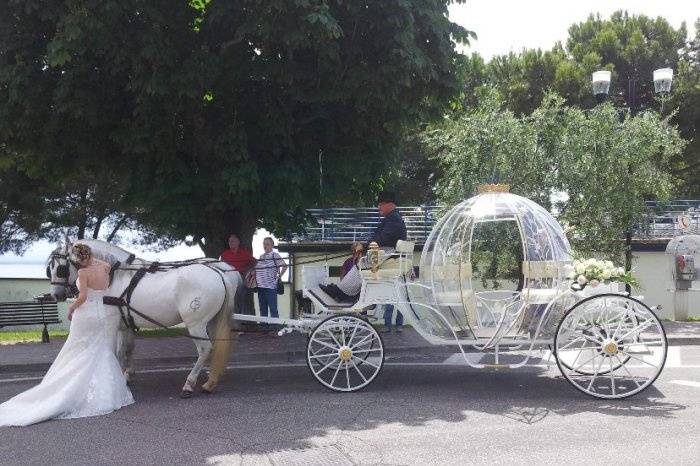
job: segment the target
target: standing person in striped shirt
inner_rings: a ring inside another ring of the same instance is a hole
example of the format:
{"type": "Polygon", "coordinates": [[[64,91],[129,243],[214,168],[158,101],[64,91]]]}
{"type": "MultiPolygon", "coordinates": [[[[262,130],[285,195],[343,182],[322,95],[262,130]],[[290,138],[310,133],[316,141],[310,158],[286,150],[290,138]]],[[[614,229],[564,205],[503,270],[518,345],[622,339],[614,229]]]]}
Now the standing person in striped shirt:
{"type": "Polygon", "coordinates": [[[284,274],[287,269],[287,264],[278,253],[273,250],[274,242],[271,237],[266,237],[263,241],[264,252],[260,257],[256,265],[256,278],[258,290],[258,297],[261,316],[268,317],[268,309],[270,317],[279,318],[277,303],[277,284],[280,277],[284,274]]]}

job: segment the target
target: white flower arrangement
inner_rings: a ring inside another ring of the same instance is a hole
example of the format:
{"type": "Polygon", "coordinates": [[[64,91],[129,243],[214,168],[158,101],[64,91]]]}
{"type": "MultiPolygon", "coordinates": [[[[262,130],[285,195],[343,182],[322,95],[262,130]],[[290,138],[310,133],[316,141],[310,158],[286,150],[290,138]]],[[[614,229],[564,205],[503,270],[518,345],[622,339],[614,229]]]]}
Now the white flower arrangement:
{"type": "Polygon", "coordinates": [[[639,286],[638,282],[633,278],[629,272],[625,272],[624,268],[615,266],[610,260],[599,260],[590,258],[588,259],[578,259],[573,262],[568,278],[572,283],[571,288],[576,291],[581,290],[587,286],[595,287],[602,283],[619,282],[631,285],[635,287],[639,286]]]}

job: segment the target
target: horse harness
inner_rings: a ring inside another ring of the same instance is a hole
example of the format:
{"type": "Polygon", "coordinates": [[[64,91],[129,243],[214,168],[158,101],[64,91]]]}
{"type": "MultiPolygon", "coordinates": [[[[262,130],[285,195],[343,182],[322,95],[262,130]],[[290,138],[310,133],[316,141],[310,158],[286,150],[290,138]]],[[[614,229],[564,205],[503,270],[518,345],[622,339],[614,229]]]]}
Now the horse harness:
{"type": "MultiPolygon", "coordinates": [[[[167,328],[134,309],[131,305],[131,298],[136,287],[143,277],[148,273],[154,273],[159,271],[159,262],[153,262],[147,267],[140,267],[132,277],[128,285],[119,297],[111,296],[103,296],[103,304],[110,305],[117,307],[120,313],[120,317],[127,328],[136,332],[140,329],[135,323],[132,312],[149,321],[157,325],[167,328]]],[[[109,285],[111,286],[115,273],[121,266],[121,262],[117,261],[112,267],[109,273],[109,285]]],[[[131,265],[135,257],[132,253],[124,264],[131,265]]]]}
{"type": "MultiPolygon", "coordinates": [[[[119,310],[121,319],[125,326],[135,332],[139,331],[139,327],[135,323],[132,313],[157,326],[164,329],[168,329],[169,327],[139,311],[131,305],[131,301],[133,293],[139,283],[147,273],[153,273],[166,271],[194,264],[202,265],[216,272],[221,279],[225,290],[226,290],[226,284],[223,276],[223,272],[207,262],[193,261],[182,261],[163,264],[156,262],[151,263],[149,266],[139,267],[120,296],[103,296],[103,304],[114,306],[119,310]]],[[[121,266],[121,262],[116,262],[110,271],[110,287],[113,279],[114,274],[121,266]]],[[[192,339],[198,340],[215,341],[211,338],[205,338],[189,335],[185,335],[192,339]]],[[[132,253],[126,261],[126,265],[131,265],[135,257],[132,253]]],[[[133,269],[121,269],[124,270],[135,270],[133,269]]]]}

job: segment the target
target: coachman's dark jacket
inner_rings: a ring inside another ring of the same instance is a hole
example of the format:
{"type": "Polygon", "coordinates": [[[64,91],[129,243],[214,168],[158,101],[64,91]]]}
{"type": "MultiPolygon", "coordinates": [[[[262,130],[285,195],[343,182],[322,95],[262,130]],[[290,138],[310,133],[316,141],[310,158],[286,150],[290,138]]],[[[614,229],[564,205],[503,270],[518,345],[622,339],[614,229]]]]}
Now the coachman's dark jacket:
{"type": "Polygon", "coordinates": [[[405,224],[397,208],[383,218],[373,234],[371,241],[376,241],[380,247],[386,247],[395,248],[398,240],[407,240],[407,233],[405,224]]]}

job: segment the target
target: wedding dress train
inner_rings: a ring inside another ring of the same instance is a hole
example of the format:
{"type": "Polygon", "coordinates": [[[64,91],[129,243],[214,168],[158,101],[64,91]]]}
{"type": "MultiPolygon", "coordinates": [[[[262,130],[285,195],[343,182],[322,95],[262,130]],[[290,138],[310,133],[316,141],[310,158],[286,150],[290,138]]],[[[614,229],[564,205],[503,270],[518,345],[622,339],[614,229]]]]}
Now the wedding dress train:
{"type": "Polygon", "coordinates": [[[106,414],[134,402],[133,398],[115,355],[117,334],[120,316],[117,310],[102,304],[103,291],[89,289],[87,300],[74,312],[68,338],[40,384],[20,394],[0,405],[0,426],[23,426],[55,418],[61,419],[85,417],[106,414]]]}

